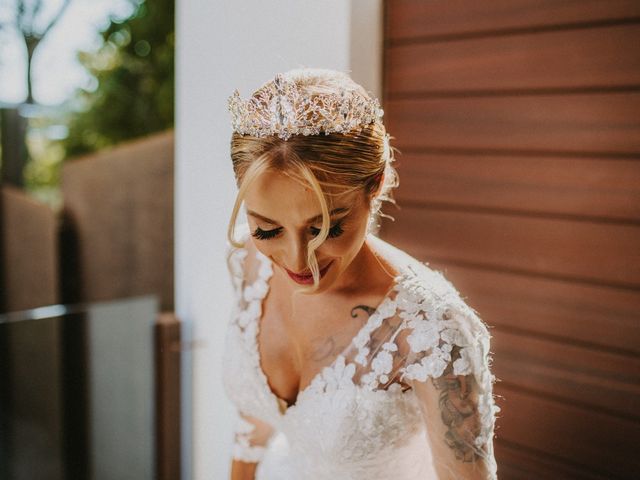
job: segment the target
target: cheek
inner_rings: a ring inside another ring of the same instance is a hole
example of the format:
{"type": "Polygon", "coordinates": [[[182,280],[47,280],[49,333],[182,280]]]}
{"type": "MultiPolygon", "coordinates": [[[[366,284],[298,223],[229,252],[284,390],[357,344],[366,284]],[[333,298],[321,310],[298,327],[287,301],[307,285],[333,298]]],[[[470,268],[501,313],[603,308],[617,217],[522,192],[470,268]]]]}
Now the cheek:
{"type": "Polygon", "coordinates": [[[274,250],[269,241],[261,241],[254,238],[250,236],[250,240],[257,251],[258,251],[264,255],[271,258],[274,250]]]}
{"type": "Polygon", "coordinates": [[[345,232],[341,236],[328,241],[325,248],[321,247],[321,251],[328,256],[339,257],[353,257],[359,250],[366,234],[366,223],[345,228],[345,232]]]}

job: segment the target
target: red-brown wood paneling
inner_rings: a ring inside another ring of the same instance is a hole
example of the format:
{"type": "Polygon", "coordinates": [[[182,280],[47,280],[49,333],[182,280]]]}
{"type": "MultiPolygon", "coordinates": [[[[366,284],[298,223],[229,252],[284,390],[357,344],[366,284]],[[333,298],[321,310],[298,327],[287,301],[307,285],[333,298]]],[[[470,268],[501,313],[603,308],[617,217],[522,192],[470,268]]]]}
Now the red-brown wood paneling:
{"type": "Polygon", "coordinates": [[[400,187],[395,196],[401,205],[417,204],[482,208],[489,211],[518,212],[543,215],[601,220],[636,222],[640,224],[640,168],[637,159],[603,157],[593,158],[586,157],[498,154],[470,154],[446,152],[410,152],[400,155],[398,162],[403,173],[400,187]]]}
{"type": "Polygon", "coordinates": [[[610,480],[609,473],[599,473],[586,470],[582,467],[548,454],[543,454],[538,450],[519,444],[513,443],[497,438],[495,443],[503,461],[500,463],[499,478],[507,478],[511,480],[538,480],[543,479],[566,480],[578,478],[582,480],[610,480]]]}
{"type": "Polygon", "coordinates": [[[402,151],[426,149],[452,149],[489,151],[493,150],[510,151],[544,152],[606,156],[613,155],[640,156],[640,90],[633,92],[612,92],[529,95],[475,96],[452,98],[404,98],[400,100],[390,100],[386,103],[385,114],[390,132],[396,139],[395,146],[402,151]]]}
{"type": "Polygon", "coordinates": [[[582,0],[578,1],[556,0],[493,0],[489,2],[479,2],[475,0],[387,0],[385,39],[389,42],[412,42],[442,36],[460,37],[479,34],[492,35],[502,32],[510,32],[515,30],[552,28],[565,29],[572,27],[617,22],[629,22],[640,16],[640,3],[636,0],[582,0]]]}
{"type": "Polygon", "coordinates": [[[440,91],[453,93],[485,90],[582,89],[625,87],[640,84],[640,55],[632,45],[640,45],[640,31],[635,24],[623,24],[596,28],[552,31],[435,42],[400,45],[388,49],[387,70],[390,98],[415,92],[421,94],[440,91]]]}
{"type": "Polygon", "coordinates": [[[638,330],[640,323],[640,292],[636,289],[623,289],[607,285],[597,285],[540,275],[527,271],[518,272],[494,266],[490,267],[457,264],[452,261],[446,263],[431,259],[430,267],[443,272],[463,292],[473,300],[473,305],[500,331],[517,333],[524,336],[545,338],[571,345],[577,345],[626,355],[633,363],[640,354],[640,345],[638,330]]]}
{"type": "Polygon", "coordinates": [[[631,358],[627,356],[533,336],[526,336],[495,329],[493,336],[492,352],[502,360],[497,365],[494,373],[503,382],[520,388],[533,390],[572,404],[626,418],[640,423],[640,413],[637,408],[640,403],[640,358],[631,358]],[[601,395],[605,390],[608,395],[601,395]]]}
{"type": "Polygon", "coordinates": [[[503,404],[506,408],[500,413],[501,417],[500,427],[496,431],[496,436],[515,445],[520,445],[545,452],[553,452],[553,457],[582,465],[586,471],[607,475],[611,478],[632,478],[631,474],[640,470],[640,456],[635,454],[637,444],[633,440],[640,437],[640,425],[626,419],[579,405],[574,402],[529,392],[521,388],[513,388],[502,385],[501,391],[505,398],[503,404]]]}
{"type": "Polygon", "coordinates": [[[384,94],[385,123],[392,138],[401,183],[394,195],[399,208],[384,208],[396,221],[383,220],[381,236],[445,274],[490,327],[495,391],[500,408],[495,440],[499,479],[632,479],[640,466],[634,450],[640,439],[640,417],[635,408],[640,399],[640,54],[640,1],[498,0],[490,3],[467,0],[389,0],[385,3],[384,94]]]}
{"type": "Polygon", "coordinates": [[[615,285],[624,288],[640,289],[640,226],[627,224],[584,221],[539,216],[454,209],[405,206],[401,210],[391,213],[398,225],[385,231],[386,238],[419,258],[447,260],[481,266],[494,267],[586,283],[615,285]]]}

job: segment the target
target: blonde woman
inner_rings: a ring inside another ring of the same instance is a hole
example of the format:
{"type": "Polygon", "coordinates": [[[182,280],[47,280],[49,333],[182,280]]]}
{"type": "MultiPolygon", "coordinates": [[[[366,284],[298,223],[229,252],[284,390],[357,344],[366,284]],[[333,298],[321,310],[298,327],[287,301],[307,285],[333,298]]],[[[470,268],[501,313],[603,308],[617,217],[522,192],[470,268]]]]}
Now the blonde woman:
{"type": "Polygon", "coordinates": [[[444,275],[373,235],[382,201],[392,199],[391,189],[399,184],[379,102],[346,74],[338,71],[306,68],[280,73],[244,100],[237,91],[228,99],[232,120],[231,159],[239,191],[228,229],[229,252],[227,258],[236,296],[234,312],[228,326],[224,360],[224,387],[239,413],[233,444],[231,478],[235,480],[342,479],[496,479],[497,471],[493,450],[495,414],[500,410],[494,403],[489,351],[491,338],[486,326],[444,275]],[[238,219],[243,205],[245,217],[238,219]]]}

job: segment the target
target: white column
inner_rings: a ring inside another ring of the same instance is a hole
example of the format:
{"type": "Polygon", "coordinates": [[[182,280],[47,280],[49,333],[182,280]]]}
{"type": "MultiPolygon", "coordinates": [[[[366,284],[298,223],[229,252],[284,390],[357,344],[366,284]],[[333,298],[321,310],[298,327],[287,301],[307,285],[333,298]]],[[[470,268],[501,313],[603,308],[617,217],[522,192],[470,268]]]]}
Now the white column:
{"type": "Polygon", "coordinates": [[[183,411],[182,416],[183,480],[228,479],[230,462],[230,444],[234,409],[222,390],[220,366],[224,335],[230,312],[231,288],[223,255],[227,225],[236,192],[229,155],[230,126],[226,103],[228,96],[237,88],[244,97],[278,72],[304,66],[339,69],[350,73],[355,80],[379,96],[381,87],[381,0],[273,0],[194,0],[177,2],[176,81],[175,257],[176,310],[184,325],[186,341],[195,347],[183,357],[183,411]]]}

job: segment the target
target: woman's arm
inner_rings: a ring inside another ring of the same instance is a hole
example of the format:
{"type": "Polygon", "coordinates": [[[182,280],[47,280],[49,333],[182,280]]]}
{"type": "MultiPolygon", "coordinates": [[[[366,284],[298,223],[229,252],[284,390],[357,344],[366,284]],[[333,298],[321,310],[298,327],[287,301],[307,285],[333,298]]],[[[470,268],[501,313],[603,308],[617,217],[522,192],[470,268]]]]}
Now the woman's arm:
{"type": "Polygon", "coordinates": [[[248,463],[233,459],[231,467],[231,475],[230,480],[254,480],[257,467],[258,463],[248,463]]]}
{"type": "Polygon", "coordinates": [[[493,439],[485,439],[482,435],[487,426],[483,424],[483,419],[479,409],[479,389],[473,374],[465,375],[454,375],[450,364],[444,374],[437,378],[430,378],[424,382],[413,380],[411,384],[419,401],[433,458],[433,463],[440,480],[482,480],[495,479],[493,449],[490,443],[493,439]]]}
{"type": "Polygon", "coordinates": [[[273,427],[267,423],[257,418],[242,414],[240,414],[236,428],[233,449],[231,471],[231,480],[254,480],[257,466],[263,455],[266,446],[274,431],[273,427]]]}
{"type": "Polygon", "coordinates": [[[494,455],[493,442],[496,413],[501,410],[493,401],[493,383],[495,379],[490,370],[490,335],[486,326],[477,313],[460,299],[448,301],[429,312],[423,311],[421,306],[412,316],[411,327],[404,335],[399,349],[406,353],[403,380],[410,383],[419,402],[434,465],[440,480],[497,480],[497,467],[494,455]]]}

